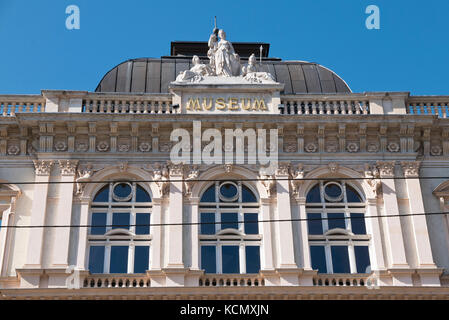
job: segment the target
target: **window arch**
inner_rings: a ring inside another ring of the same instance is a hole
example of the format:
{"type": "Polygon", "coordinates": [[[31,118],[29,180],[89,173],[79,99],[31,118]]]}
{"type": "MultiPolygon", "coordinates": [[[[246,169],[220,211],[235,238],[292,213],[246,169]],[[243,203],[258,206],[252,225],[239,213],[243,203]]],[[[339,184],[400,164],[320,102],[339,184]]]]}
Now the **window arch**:
{"type": "Polygon", "coordinates": [[[90,226],[88,238],[89,254],[89,272],[94,273],[145,273],[149,266],[149,253],[151,241],[150,228],[150,223],[152,203],[150,194],[140,185],[136,183],[121,182],[105,184],[95,195],[91,206],[89,222],[90,226]]]}
{"type": "Polygon", "coordinates": [[[260,250],[261,238],[259,224],[259,205],[257,196],[250,187],[243,183],[229,180],[231,181],[218,181],[206,188],[201,197],[199,211],[201,225],[199,231],[201,268],[207,273],[258,273],[260,269],[260,250]]]}
{"type": "Polygon", "coordinates": [[[306,200],[310,251],[313,269],[318,269],[318,273],[370,273],[370,259],[369,254],[370,236],[366,233],[365,214],[366,210],[364,198],[356,187],[344,181],[328,180],[330,181],[321,181],[309,190],[306,200]]]}

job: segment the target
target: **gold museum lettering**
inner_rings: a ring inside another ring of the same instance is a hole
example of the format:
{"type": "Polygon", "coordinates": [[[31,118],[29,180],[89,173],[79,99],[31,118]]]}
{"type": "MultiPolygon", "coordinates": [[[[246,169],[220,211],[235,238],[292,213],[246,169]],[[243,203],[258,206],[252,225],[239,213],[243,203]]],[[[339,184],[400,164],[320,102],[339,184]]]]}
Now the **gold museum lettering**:
{"type": "Polygon", "coordinates": [[[186,110],[191,111],[207,111],[214,110],[228,111],[226,110],[234,111],[238,111],[242,110],[247,111],[268,111],[267,105],[263,98],[241,98],[231,97],[227,99],[221,97],[215,98],[205,98],[193,97],[188,99],[186,107],[186,110]]]}

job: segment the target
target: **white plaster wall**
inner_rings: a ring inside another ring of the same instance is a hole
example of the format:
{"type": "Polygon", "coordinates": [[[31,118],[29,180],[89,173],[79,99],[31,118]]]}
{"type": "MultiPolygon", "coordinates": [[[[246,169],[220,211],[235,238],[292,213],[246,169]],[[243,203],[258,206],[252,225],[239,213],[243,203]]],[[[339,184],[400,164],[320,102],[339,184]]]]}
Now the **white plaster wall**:
{"type": "MultiPolygon", "coordinates": [[[[22,267],[25,263],[27,252],[27,247],[29,235],[29,228],[21,228],[19,229],[12,229],[11,238],[11,249],[7,275],[11,276],[15,276],[16,274],[15,270],[22,267]]],[[[31,208],[34,190],[34,186],[30,184],[31,185],[18,185],[22,192],[16,203],[15,224],[19,226],[23,226],[30,225],[31,213],[31,208]]],[[[10,182],[27,181],[34,181],[34,168],[28,165],[18,166],[10,166],[4,165],[0,166],[0,179],[6,180],[10,182]]]]}
{"type": "MultiPolygon", "coordinates": [[[[427,215],[426,217],[428,228],[433,257],[437,266],[445,269],[445,273],[449,273],[449,256],[448,233],[448,228],[445,217],[442,215],[427,215]]],[[[445,181],[445,179],[424,179],[420,181],[423,197],[424,207],[426,212],[440,212],[440,208],[439,199],[433,194],[433,190],[441,183],[445,181]]],[[[437,164],[440,168],[436,167],[436,163],[433,168],[431,163],[422,165],[421,176],[428,177],[448,176],[449,168],[441,168],[441,164],[437,164]]]]}

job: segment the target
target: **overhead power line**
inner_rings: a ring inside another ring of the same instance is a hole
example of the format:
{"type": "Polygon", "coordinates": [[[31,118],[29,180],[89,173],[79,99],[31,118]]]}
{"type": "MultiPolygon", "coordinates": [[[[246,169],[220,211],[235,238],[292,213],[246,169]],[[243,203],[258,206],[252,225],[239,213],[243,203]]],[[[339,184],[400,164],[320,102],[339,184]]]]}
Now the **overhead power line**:
{"type": "Polygon", "coordinates": [[[103,183],[103,184],[110,183],[134,183],[169,182],[222,182],[231,181],[244,182],[267,181],[329,181],[336,180],[345,181],[368,180],[372,180],[376,179],[383,180],[425,180],[444,179],[449,180],[449,176],[430,176],[428,177],[362,177],[358,178],[346,177],[311,178],[244,178],[210,179],[177,179],[155,180],[154,179],[148,180],[134,180],[128,179],[106,180],[74,181],[36,181],[0,182],[0,185],[8,185],[12,184],[19,185],[54,184],[69,184],[73,183],[88,184],[94,183],[98,184],[103,183]]]}
{"type": "MultiPolygon", "coordinates": [[[[249,223],[262,223],[285,222],[317,221],[328,220],[364,219],[375,218],[410,217],[411,216],[444,215],[449,214],[449,210],[448,212],[433,212],[413,213],[405,214],[385,215],[381,215],[369,216],[365,215],[362,217],[343,217],[309,218],[287,219],[275,219],[252,221],[246,221],[224,222],[228,224],[235,223],[242,224],[249,223]]],[[[12,228],[16,229],[35,228],[87,228],[91,227],[95,228],[110,227],[131,227],[160,226],[160,227],[169,226],[201,225],[221,224],[223,222],[182,222],[178,223],[142,224],[132,224],[120,225],[116,224],[108,225],[50,225],[33,226],[31,225],[25,226],[3,226],[0,228],[12,228]]]]}

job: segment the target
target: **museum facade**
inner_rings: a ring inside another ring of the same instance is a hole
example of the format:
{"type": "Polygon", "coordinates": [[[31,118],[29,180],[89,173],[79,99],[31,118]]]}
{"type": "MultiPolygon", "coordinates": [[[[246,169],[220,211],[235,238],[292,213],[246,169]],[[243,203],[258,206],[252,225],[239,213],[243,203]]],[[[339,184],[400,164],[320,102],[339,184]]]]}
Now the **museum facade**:
{"type": "Polygon", "coordinates": [[[0,291],[2,299],[449,299],[449,288],[449,176],[449,125],[447,96],[413,96],[406,92],[376,92],[354,93],[340,76],[319,64],[302,61],[287,61],[269,57],[268,43],[229,43],[223,31],[214,30],[208,42],[172,42],[170,56],[127,60],[106,73],[94,92],[45,90],[39,95],[0,95],[0,291]]]}

